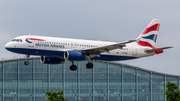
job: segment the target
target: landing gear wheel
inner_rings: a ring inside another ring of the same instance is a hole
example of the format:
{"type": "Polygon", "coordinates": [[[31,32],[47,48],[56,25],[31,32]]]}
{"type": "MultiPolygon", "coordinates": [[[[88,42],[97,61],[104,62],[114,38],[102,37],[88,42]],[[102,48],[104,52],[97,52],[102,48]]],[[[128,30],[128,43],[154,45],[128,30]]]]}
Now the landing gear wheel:
{"type": "Polygon", "coordinates": [[[28,59],[29,59],[30,55],[26,54],[25,55],[27,58],[27,59],[24,63],[25,65],[29,65],[28,59]]]}
{"type": "Polygon", "coordinates": [[[29,65],[29,62],[27,61],[24,62],[25,65],[29,65]]]}
{"type": "Polygon", "coordinates": [[[87,63],[86,66],[87,69],[93,68],[93,64],[91,63],[87,63]]]}
{"type": "Polygon", "coordinates": [[[71,71],[73,71],[77,69],[77,66],[75,65],[71,65],[70,68],[71,71]]]}

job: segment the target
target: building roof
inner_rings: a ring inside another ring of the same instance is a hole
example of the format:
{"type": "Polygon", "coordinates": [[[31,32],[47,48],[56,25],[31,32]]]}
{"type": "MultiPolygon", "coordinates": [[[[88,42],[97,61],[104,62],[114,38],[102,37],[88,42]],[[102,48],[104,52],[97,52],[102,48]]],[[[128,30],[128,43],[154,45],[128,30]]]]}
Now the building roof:
{"type": "MultiPolygon", "coordinates": [[[[159,72],[150,70],[140,67],[130,65],[121,63],[116,61],[102,61],[98,60],[98,62],[108,63],[113,64],[124,66],[130,67],[136,69],[142,70],[148,72],[156,74],[165,75],[163,76],[168,76],[179,77],[180,79],[180,75],[176,75],[164,73],[159,72]]],[[[8,59],[0,60],[0,63],[4,62],[15,61],[22,60],[26,60],[27,58],[15,58],[13,59],[8,59]]],[[[40,57],[30,57],[32,58],[28,58],[30,59],[40,59],[40,57]]]]}

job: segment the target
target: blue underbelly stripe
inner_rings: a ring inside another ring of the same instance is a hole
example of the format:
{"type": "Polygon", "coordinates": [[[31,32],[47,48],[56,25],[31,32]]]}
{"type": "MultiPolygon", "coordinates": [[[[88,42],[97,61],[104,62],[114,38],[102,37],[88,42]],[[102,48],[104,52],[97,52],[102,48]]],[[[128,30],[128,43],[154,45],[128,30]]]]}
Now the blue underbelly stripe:
{"type": "MultiPolygon", "coordinates": [[[[42,56],[46,56],[59,57],[64,58],[64,51],[56,51],[48,50],[34,49],[18,48],[5,48],[8,50],[12,52],[23,54],[35,55],[42,56]]],[[[111,61],[115,61],[126,60],[138,58],[138,57],[127,56],[123,56],[111,55],[101,54],[101,55],[93,57],[93,58],[90,59],[94,60],[98,60],[111,61]]]]}

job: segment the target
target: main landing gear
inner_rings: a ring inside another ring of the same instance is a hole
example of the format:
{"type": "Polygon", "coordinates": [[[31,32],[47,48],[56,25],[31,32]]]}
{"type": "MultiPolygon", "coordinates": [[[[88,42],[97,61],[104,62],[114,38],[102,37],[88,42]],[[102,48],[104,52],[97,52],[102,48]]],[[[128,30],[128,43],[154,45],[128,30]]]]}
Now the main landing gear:
{"type": "Polygon", "coordinates": [[[72,62],[72,66],[71,64],[70,69],[72,71],[74,71],[78,68],[76,67],[78,66],[74,65],[74,61],[70,61],[72,62]]]}
{"type": "Polygon", "coordinates": [[[27,58],[27,59],[24,63],[25,65],[29,65],[28,58],[29,60],[30,55],[26,54],[25,54],[27,58]]]}
{"type": "Polygon", "coordinates": [[[86,65],[87,70],[88,69],[93,68],[93,63],[88,62],[86,65]]]}
{"type": "Polygon", "coordinates": [[[88,69],[93,68],[93,63],[90,62],[90,57],[88,55],[88,63],[86,65],[87,70],[88,69]]]}
{"type": "MultiPolygon", "coordinates": [[[[72,64],[70,67],[70,68],[71,71],[75,71],[77,68],[77,66],[73,64],[75,63],[72,61],[71,60],[72,64]]],[[[93,68],[93,63],[88,62],[86,65],[86,68],[89,69],[93,68]]]]}

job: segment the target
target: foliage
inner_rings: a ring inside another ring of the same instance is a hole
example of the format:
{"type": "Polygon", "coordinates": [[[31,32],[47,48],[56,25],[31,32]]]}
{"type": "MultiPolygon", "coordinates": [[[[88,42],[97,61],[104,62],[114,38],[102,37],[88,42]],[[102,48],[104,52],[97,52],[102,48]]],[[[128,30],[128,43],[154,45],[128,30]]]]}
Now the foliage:
{"type": "Polygon", "coordinates": [[[68,98],[65,99],[63,95],[64,93],[62,88],[61,92],[59,89],[58,92],[52,91],[53,90],[47,91],[46,90],[46,94],[49,96],[47,101],[68,101],[68,98]]]}
{"type": "Polygon", "coordinates": [[[176,83],[172,82],[174,83],[168,82],[167,82],[166,86],[167,90],[165,91],[166,97],[166,101],[180,101],[180,92],[179,88],[176,83]]]}

